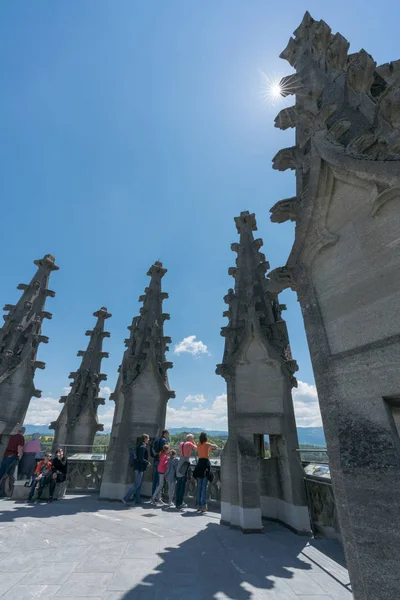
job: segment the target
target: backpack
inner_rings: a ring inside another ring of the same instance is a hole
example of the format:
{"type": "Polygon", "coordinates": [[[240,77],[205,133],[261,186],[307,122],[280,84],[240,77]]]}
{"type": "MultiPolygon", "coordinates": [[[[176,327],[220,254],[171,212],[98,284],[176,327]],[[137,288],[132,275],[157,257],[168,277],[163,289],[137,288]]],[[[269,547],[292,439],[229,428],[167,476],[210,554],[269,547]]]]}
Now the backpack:
{"type": "Polygon", "coordinates": [[[157,437],[155,438],[154,438],[151,444],[150,450],[150,454],[153,459],[158,458],[158,457],[160,450],[160,446],[161,438],[157,437]]]}
{"type": "Polygon", "coordinates": [[[187,477],[188,480],[191,479],[193,474],[190,462],[189,461],[184,461],[179,467],[178,471],[180,476],[187,477]]]}
{"type": "Polygon", "coordinates": [[[134,469],[137,463],[137,449],[132,449],[134,450],[131,450],[129,458],[129,466],[134,469]]]}

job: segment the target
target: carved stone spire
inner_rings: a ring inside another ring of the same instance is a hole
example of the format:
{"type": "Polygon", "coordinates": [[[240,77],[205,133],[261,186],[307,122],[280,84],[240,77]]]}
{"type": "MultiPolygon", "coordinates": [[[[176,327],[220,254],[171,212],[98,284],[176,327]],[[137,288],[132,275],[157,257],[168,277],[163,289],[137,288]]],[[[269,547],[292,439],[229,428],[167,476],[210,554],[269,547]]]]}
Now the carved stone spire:
{"type": "Polygon", "coordinates": [[[327,446],[338,515],[354,598],[381,600],[400,597],[400,581],[386,557],[397,554],[400,514],[396,509],[400,492],[400,456],[398,416],[400,381],[399,361],[400,351],[400,262],[399,241],[400,219],[400,59],[380,66],[365,50],[349,54],[349,42],[339,33],[333,34],[325,21],[315,21],[308,12],[281,55],[295,69],[295,73],[283,79],[281,85],[283,95],[295,95],[295,107],[281,111],[276,120],[277,128],[295,127],[296,146],[279,151],[272,162],[277,170],[294,169],[296,176],[296,197],[276,203],[271,210],[271,220],[280,223],[289,219],[296,221],[294,244],[286,265],[269,273],[269,289],[278,292],[288,287],[297,291],[311,355],[327,446]]]}
{"type": "Polygon", "coordinates": [[[231,249],[237,253],[236,267],[231,267],[228,272],[235,280],[235,288],[229,290],[224,299],[229,308],[223,313],[229,320],[228,326],[222,328],[221,335],[225,337],[225,348],[222,366],[218,365],[217,373],[222,375],[230,369],[231,363],[235,361],[243,341],[248,334],[248,327],[256,328],[262,337],[272,344],[282,360],[282,364],[289,374],[293,386],[298,386],[294,374],[297,369],[296,361],[292,359],[287,330],[285,321],[281,318],[281,313],[286,307],[279,303],[277,294],[270,291],[270,284],[266,274],[269,264],[264,255],[260,250],[263,244],[262,238],[254,239],[253,232],[257,230],[255,215],[246,211],[234,219],[240,238],[240,242],[231,244],[231,249]]]}
{"type": "MultiPolygon", "coordinates": [[[[111,435],[111,440],[100,493],[101,497],[116,499],[122,498],[132,484],[132,470],[129,466],[129,453],[127,449],[136,447],[141,435],[145,432],[154,438],[165,426],[166,412],[168,400],[176,396],[169,386],[167,371],[173,364],[165,359],[171,339],[164,335],[164,321],[170,319],[169,314],[163,312],[162,303],[169,295],[162,291],[161,281],[167,271],[158,260],[149,269],[150,282],[144,293],[138,300],[143,303],[139,316],[133,319],[129,329],[130,337],[125,340],[126,348],[119,371],[119,376],[115,390],[111,397],[116,403],[111,435]]],[[[147,479],[152,477],[149,471],[142,488],[144,494],[151,494],[151,483],[147,479]]]]}
{"type": "Polygon", "coordinates": [[[110,332],[104,331],[105,320],[112,316],[104,306],[93,314],[97,319],[94,329],[86,331],[85,335],[90,337],[87,349],[78,351],[77,355],[82,358],[81,364],[78,370],[70,373],[69,378],[72,379],[71,389],[68,395],[61,397],[60,401],[64,406],[57,420],[51,423],[50,428],[55,430],[54,446],[68,446],[68,452],[79,451],[91,451],[90,447],[92,446],[96,432],[103,430],[103,425],[98,423],[97,408],[105,403],[105,398],[99,397],[101,382],[107,380],[107,375],[101,373],[101,360],[109,356],[108,352],[103,352],[103,339],[110,336],[110,332]]]}
{"type": "Polygon", "coordinates": [[[257,230],[255,215],[246,211],[234,220],[240,237],[239,243],[233,243],[231,249],[237,253],[236,266],[227,271],[235,278],[235,288],[229,290],[224,299],[229,308],[223,315],[228,318],[228,325],[222,328],[221,333],[225,338],[223,362],[217,366],[217,373],[225,378],[227,385],[228,424],[228,440],[223,452],[221,514],[223,522],[239,527],[246,532],[262,530],[262,517],[280,519],[298,531],[309,532],[309,522],[301,464],[296,453],[298,443],[291,390],[297,384],[294,374],[297,369],[297,363],[292,359],[286,325],[280,314],[286,307],[279,303],[278,296],[270,288],[270,283],[266,275],[269,265],[260,249],[263,244],[261,239],[254,239],[253,232],[257,230]],[[277,468],[270,470],[264,459],[264,437],[269,433],[271,457],[277,468]]]}
{"type": "Polygon", "coordinates": [[[169,398],[175,396],[169,389],[167,370],[172,367],[172,363],[166,360],[165,354],[168,349],[167,343],[171,342],[170,338],[163,335],[163,322],[170,319],[170,314],[162,312],[162,301],[168,298],[168,294],[161,291],[161,281],[167,271],[162,265],[162,263],[157,261],[152,265],[147,274],[151,278],[149,286],[145,288],[145,293],[138,298],[144,304],[140,310],[140,316],[133,318],[131,326],[129,325],[130,337],[124,341],[127,347],[121,368],[122,384],[122,392],[127,392],[137,377],[146,367],[149,361],[154,362],[163,383],[170,394],[169,398]]]}
{"type": "Polygon", "coordinates": [[[54,256],[48,254],[33,263],[39,268],[29,284],[19,284],[17,288],[23,292],[16,305],[6,304],[3,309],[9,313],[4,316],[5,323],[0,330],[0,433],[2,437],[0,452],[8,435],[18,423],[22,424],[32,396],[41,397],[41,391],[34,388],[33,380],[36,368],[45,369],[45,363],[36,360],[39,343],[48,343],[48,337],[41,335],[43,319],[51,319],[52,315],[44,310],[47,297],[54,297],[55,293],[48,289],[49,280],[51,272],[59,269],[56,265],[54,256]]]}

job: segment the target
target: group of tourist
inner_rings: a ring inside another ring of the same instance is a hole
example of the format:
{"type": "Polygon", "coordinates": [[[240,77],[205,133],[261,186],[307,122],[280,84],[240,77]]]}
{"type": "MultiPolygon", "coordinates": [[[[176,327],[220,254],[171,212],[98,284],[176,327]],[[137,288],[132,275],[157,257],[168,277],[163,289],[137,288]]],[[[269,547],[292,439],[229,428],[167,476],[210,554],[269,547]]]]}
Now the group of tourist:
{"type": "Polygon", "coordinates": [[[49,486],[49,491],[48,504],[53,501],[56,484],[64,482],[67,475],[68,461],[64,453],[62,448],[58,448],[53,459],[51,453],[46,453],[43,459],[38,462],[36,460],[36,456],[40,451],[40,443],[37,436],[25,443],[24,435],[25,431],[25,427],[19,427],[15,434],[10,435],[8,442],[0,467],[0,485],[4,477],[13,477],[17,467],[30,482],[29,484],[30,490],[27,501],[32,502],[35,492],[38,502],[45,487],[49,486]]]}
{"type": "Polygon", "coordinates": [[[188,434],[185,441],[181,442],[179,446],[179,458],[175,449],[170,448],[168,430],[164,430],[159,437],[154,438],[150,445],[150,438],[148,434],[143,434],[140,442],[136,449],[131,453],[131,459],[130,463],[135,472],[135,482],[121,501],[126,504],[134,494],[136,504],[141,504],[141,488],[145,471],[151,463],[149,458],[153,458],[152,496],[150,502],[154,505],[166,505],[181,510],[187,506],[184,502],[184,495],[188,479],[193,476],[197,481],[197,511],[202,512],[207,511],[207,483],[212,480],[211,464],[209,458],[211,450],[218,449],[216,445],[208,442],[206,433],[202,432],[199,437],[199,441],[196,445],[193,434],[188,434]],[[162,497],[165,481],[168,485],[168,502],[164,504],[162,497]],[[192,454],[197,451],[197,460],[193,473],[190,461],[192,454]]]}

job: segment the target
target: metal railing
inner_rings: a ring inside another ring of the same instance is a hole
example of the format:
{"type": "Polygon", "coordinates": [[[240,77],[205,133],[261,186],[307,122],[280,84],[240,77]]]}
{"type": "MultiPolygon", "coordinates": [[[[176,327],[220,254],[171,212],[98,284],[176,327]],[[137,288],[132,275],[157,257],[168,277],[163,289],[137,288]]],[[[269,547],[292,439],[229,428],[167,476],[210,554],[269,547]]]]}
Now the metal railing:
{"type": "Polygon", "coordinates": [[[298,454],[299,453],[302,463],[307,462],[314,462],[320,464],[324,464],[328,465],[329,463],[328,455],[326,447],[319,448],[301,448],[297,449],[298,454]]]}

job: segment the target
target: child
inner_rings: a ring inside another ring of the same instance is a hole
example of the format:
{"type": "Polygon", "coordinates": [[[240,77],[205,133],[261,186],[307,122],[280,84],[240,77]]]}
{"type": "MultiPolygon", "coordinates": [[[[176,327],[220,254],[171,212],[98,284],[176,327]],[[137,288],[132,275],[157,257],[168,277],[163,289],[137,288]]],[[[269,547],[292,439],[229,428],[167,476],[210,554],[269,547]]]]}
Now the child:
{"type": "Polygon", "coordinates": [[[163,504],[165,503],[161,500],[161,496],[164,483],[165,475],[167,469],[168,463],[168,455],[170,448],[167,443],[162,449],[159,455],[158,471],[159,477],[159,482],[151,498],[151,504],[163,504]]]}
{"type": "Polygon", "coordinates": [[[177,466],[179,463],[179,459],[176,454],[176,451],[172,449],[169,454],[168,464],[166,474],[166,479],[168,483],[169,502],[169,506],[173,506],[173,499],[175,490],[176,482],[176,478],[177,466]]]}

